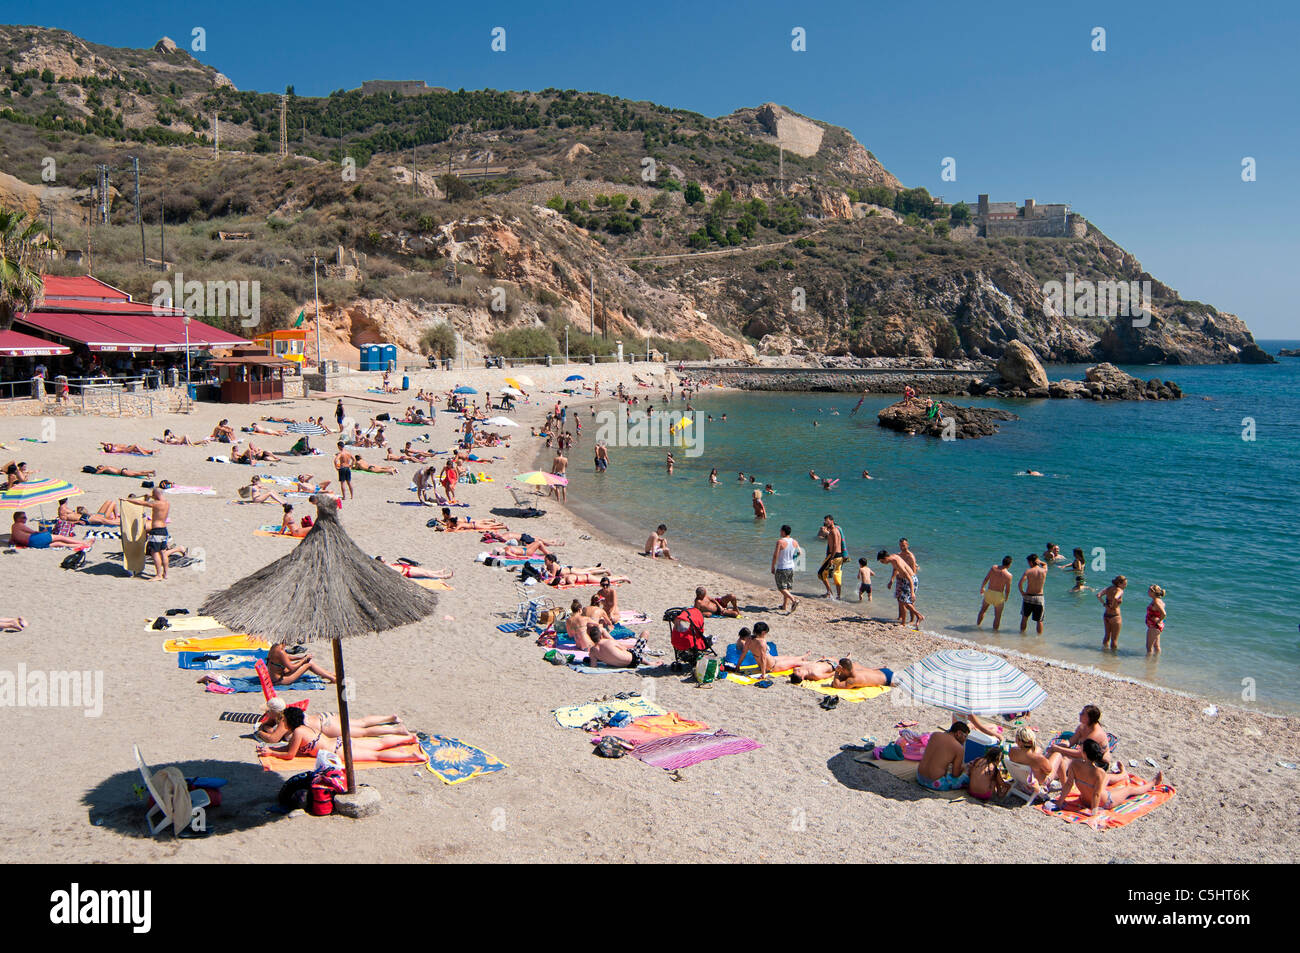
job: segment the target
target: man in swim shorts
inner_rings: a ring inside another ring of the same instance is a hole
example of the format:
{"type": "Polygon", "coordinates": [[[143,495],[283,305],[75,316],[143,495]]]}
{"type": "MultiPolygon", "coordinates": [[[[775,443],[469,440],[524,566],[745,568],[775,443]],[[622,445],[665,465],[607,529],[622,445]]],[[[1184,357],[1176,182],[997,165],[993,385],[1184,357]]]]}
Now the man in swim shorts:
{"type": "Polygon", "coordinates": [[[1022,596],[1022,615],[1019,633],[1024,634],[1030,617],[1035,621],[1038,635],[1043,634],[1043,617],[1045,613],[1045,604],[1044,587],[1047,574],[1047,565],[1041,562],[1035,553],[1026,557],[1029,567],[1022,575],[1018,583],[1018,589],[1022,596]]]}
{"type": "Polygon", "coordinates": [[[826,540],[827,544],[825,559],[818,572],[818,578],[823,582],[826,598],[838,600],[842,595],[842,575],[841,568],[847,560],[843,532],[835,523],[833,516],[829,514],[824,517],[823,524],[818,533],[818,537],[826,540]],[[832,577],[837,591],[832,595],[830,584],[832,577]]]}
{"type": "Polygon", "coordinates": [[[981,624],[986,613],[991,606],[994,610],[993,630],[998,632],[1005,602],[1009,596],[1012,578],[1010,567],[1013,561],[1010,555],[1004,557],[1000,565],[993,565],[986,574],[981,584],[982,604],[977,617],[977,627],[981,624]]]}
{"type": "Polygon", "coordinates": [[[355,462],[355,457],[350,451],[346,450],[344,442],[340,440],[337,444],[337,452],[334,458],[334,463],[340,488],[340,501],[350,495],[354,499],[355,495],[352,483],[352,467],[355,462]]]}
{"type": "Polygon", "coordinates": [[[27,522],[27,517],[25,511],[18,511],[14,515],[10,531],[10,541],[15,546],[37,549],[54,548],[77,548],[88,547],[88,544],[71,536],[60,535],[45,531],[33,532],[31,527],[27,522]]]}
{"type": "Polygon", "coordinates": [[[904,624],[911,620],[918,624],[926,618],[915,609],[913,594],[913,577],[911,567],[899,554],[890,554],[882,548],[877,555],[878,561],[892,568],[892,574],[886,588],[893,588],[899,607],[899,617],[897,621],[904,624]]]}
{"type": "Polygon", "coordinates": [[[969,783],[969,776],[965,767],[965,744],[970,732],[969,725],[957,719],[946,732],[936,732],[932,734],[917,769],[916,780],[921,787],[936,791],[952,791],[967,787],[969,783]]]}
{"type": "Polygon", "coordinates": [[[887,667],[871,668],[854,663],[851,659],[844,657],[839,660],[834,672],[831,687],[839,689],[849,689],[865,687],[887,687],[892,685],[893,671],[887,667]]]}
{"type": "Polygon", "coordinates": [[[180,550],[171,546],[167,520],[171,505],[160,488],[154,488],[149,497],[137,499],[133,501],[151,510],[147,534],[146,553],[152,560],[155,570],[155,581],[166,580],[168,562],[171,554],[180,550]]]}

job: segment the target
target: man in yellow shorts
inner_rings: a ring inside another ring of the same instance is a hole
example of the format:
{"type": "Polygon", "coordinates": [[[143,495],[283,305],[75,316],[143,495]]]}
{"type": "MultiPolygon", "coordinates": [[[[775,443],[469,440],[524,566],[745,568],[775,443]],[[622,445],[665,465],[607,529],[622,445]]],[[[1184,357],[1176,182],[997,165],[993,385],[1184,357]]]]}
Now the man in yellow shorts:
{"type": "Polygon", "coordinates": [[[826,557],[818,572],[818,578],[824,583],[826,598],[837,600],[842,597],[842,575],[841,568],[848,558],[842,530],[836,525],[832,516],[828,514],[824,518],[823,524],[817,536],[827,541],[826,557]],[[832,577],[837,591],[832,595],[830,584],[832,577]]]}
{"type": "Polygon", "coordinates": [[[993,630],[998,632],[1005,602],[1009,596],[1012,580],[1012,575],[1009,568],[1014,560],[1009,555],[1004,557],[1001,564],[992,566],[984,578],[981,587],[982,605],[977,618],[978,627],[990,607],[994,609],[993,630]]]}

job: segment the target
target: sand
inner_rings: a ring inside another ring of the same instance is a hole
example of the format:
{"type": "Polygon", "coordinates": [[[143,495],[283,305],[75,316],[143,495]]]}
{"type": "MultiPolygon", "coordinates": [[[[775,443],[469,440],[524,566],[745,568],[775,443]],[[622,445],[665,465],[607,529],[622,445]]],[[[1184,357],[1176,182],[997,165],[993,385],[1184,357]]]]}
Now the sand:
{"type": "MultiPolygon", "coordinates": [[[[1100,704],[1124,760],[1155,759],[1179,793],[1169,804],[1122,829],[1097,832],[1051,818],[1032,808],[939,799],[840,752],[865,734],[888,740],[900,718],[941,729],[948,721],[940,710],[901,706],[901,693],[824,712],[815,693],[780,682],[767,690],[725,683],[701,690],[682,676],[583,675],[542,662],[543,648],[494,628],[518,602],[512,574],[472,562],[486,547],[475,534],[441,534],[424,527],[435,510],[401,506],[414,464],[399,465],[400,476],[360,474],[341,515],[344,526],[366,551],[456,570],[432,617],[406,629],[347,642],[347,667],[356,689],[353,714],[400,713],[410,726],[478,745],[510,765],[505,771],[452,787],[410,765],[363,772],[359,778],[382,793],[382,813],[365,821],[278,814],[268,809],[284,776],[262,771],[241,726],[217,720],[223,710],[257,711],[261,696],[207,694],[142,624],[171,606],[195,609],[205,596],[285,553],[294,541],[252,536],[255,526],[278,520],[277,505],[228,505],[249,468],[205,462],[208,447],[162,447],[152,461],[100,455],[97,440],[149,442],[165,428],[200,437],[222,416],[241,426],[263,413],[333,418],[333,401],[297,401],[277,406],[198,405],[192,414],[140,419],[56,417],[50,444],[17,443],[41,434],[41,418],[0,418],[0,438],[42,475],[64,476],[86,491],[88,507],[140,488],[137,480],[79,474],[82,464],[152,465],[176,483],[215,486],[219,495],[174,497],[172,532],[179,544],[203,550],[203,569],[174,569],[165,583],[125,577],[112,540],[97,543],[85,571],[60,571],[58,551],[0,554],[0,615],[24,615],[31,624],[23,633],[0,635],[0,671],[100,671],[103,681],[102,715],[87,718],[81,709],[16,707],[3,712],[0,849],[9,861],[95,862],[546,861],[989,861],[1294,862],[1297,858],[1296,772],[1275,762],[1300,763],[1300,721],[1221,707],[1214,718],[1202,713],[1208,702],[1037,661],[1014,660],[1049,691],[1049,699],[1030,719],[1043,735],[1073,726],[1082,704],[1100,704]],[[672,711],[762,742],[761,749],[684,769],[681,781],[633,759],[597,759],[584,732],[557,727],[550,710],[626,690],[641,690],[672,711]],[[147,836],[131,747],[137,742],[152,765],[178,764],[189,774],[225,776],[224,806],[210,815],[211,837],[193,842],[147,836]]],[[[894,602],[830,603],[808,597],[791,617],[768,609],[780,603],[775,593],[698,567],[636,556],[643,539],[609,539],[551,500],[540,519],[505,518],[512,529],[566,541],[565,561],[601,564],[636,580],[620,590],[621,605],[648,613],[650,648],[671,655],[662,612],[690,601],[695,585],[737,594],[749,624],[764,618],[783,652],[823,652],[898,669],[950,642],[889,624],[894,602]]],[[[530,370],[536,399],[511,416],[523,423],[503,460],[482,467],[499,482],[458,488],[473,517],[513,508],[504,480],[535,462],[539,443],[526,429],[555,398],[548,390],[572,368],[530,370]]],[[[498,385],[510,370],[417,375],[411,386],[498,385]]],[[[258,468],[260,473],[332,475],[329,457],[258,468]]],[[[452,443],[453,418],[441,412],[431,446],[443,450],[452,443]]],[[[590,467],[591,429],[571,454],[572,467],[590,467]]],[[[708,629],[724,645],[742,622],[711,620],[708,629]]],[[[333,691],[286,694],[332,711],[333,691]]],[[[819,587],[812,573],[801,573],[795,591],[811,597],[819,587]]],[[[258,446],[286,450],[293,438],[253,437],[258,446]]],[[[602,380],[628,379],[635,368],[599,368],[602,380]]],[[[399,444],[423,431],[394,426],[389,436],[399,444]]],[[[565,602],[592,589],[551,593],[565,602]]]]}

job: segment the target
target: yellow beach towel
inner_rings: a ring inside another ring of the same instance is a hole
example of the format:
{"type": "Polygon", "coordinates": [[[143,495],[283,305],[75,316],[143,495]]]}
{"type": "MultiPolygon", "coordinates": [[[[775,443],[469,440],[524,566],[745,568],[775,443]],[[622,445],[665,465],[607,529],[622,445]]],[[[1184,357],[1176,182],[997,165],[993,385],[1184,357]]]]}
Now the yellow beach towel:
{"type": "MultiPolygon", "coordinates": [[[[735,672],[728,672],[726,675],[727,680],[733,681],[739,684],[746,685],[753,685],[760,681],[760,677],[746,675],[735,672]]],[[[773,679],[787,677],[793,672],[793,668],[786,670],[770,672],[766,678],[773,679]]]]}
{"type": "Polygon", "coordinates": [[[454,591],[452,587],[441,580],[431,579],[412,579],[411,581],[424,588],[437,591],[454,591]]]}
{"type": "Polygon", "coordinates": [[[805,679],[800,684],[804,687],[817,691],[824,694],[837,696],[853,702],[859,702],[874,698],[890,691],[890,687],[862,687],[850,689],[840,689],[829,687],[832,679],[828,678],[814,681],[805,679]]]}
{"type": "Polygon", "coordinates": [[[270,648],[268,641],[253,636],[233,634],[208,638],[191,638],[181,637],[166,640],[163,644],[163,651],[168,653],[218,651],[262,650],[270,648]]]}
{"type": "MultiPolygon", "coordinates": [[[[214,618],[210,616],[173,616],[168,618],[170,623],[169,630],[177,632],[196,632],[225,629],[225,627],[214,618]]],[[[146,631],[152,631],[154,619],[148,619],[145,626],[146,631]]]]}

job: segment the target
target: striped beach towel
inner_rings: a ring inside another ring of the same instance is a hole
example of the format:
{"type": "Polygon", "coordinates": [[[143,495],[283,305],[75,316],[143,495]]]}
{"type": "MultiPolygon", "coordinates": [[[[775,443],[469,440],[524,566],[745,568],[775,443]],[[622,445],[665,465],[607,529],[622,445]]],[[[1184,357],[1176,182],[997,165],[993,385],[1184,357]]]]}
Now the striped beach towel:
{"type": "Polygon", "coordinates": [[[752,751],[764,746],[754,740],[733,735],[722,728],[711,732],[692,733],[672,736],[638,745],[630,754],[644,763],[667,770],[675,770],[724,756],[752,751]]]}

